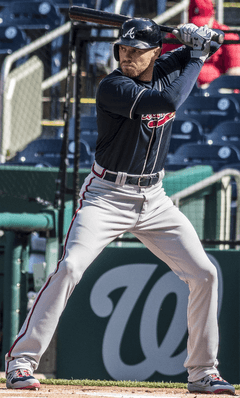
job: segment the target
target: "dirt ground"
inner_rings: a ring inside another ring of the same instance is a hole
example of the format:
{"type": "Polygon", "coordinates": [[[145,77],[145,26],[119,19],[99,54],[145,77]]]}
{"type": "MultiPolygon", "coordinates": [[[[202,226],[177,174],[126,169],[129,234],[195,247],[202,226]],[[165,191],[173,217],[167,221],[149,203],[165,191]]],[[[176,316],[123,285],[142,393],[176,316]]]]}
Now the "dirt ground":
{"type": "MultiPolygon", "coordinates": [[[[42,384],[41,388],[37,391],[30,390],[26,391],[20,390],[7,390],[5,384],[0,384],[0,398],[66,398],[70,398],[71,395],[75,398],[95,398],[99,397],[116,398],[189,398],[208,398],[217,397],[216,395],[202,394],[190,394],[186,389],[174,389],[138,388],[108,387],[72,386],[65,386],[55,385],[57,386],[42,384]]],[[[230,395],[223,395],[222,393],[221,398],[230,398],[230,395]]],[[[236,396],[239,396],[238,390],[236,396]]]]}

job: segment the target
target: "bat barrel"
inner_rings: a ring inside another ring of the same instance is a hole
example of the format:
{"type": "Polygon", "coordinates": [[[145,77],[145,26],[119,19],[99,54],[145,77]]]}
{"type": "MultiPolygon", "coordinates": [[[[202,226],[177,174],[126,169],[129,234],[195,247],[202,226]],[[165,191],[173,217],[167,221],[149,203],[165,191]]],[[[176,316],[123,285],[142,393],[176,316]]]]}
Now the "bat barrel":
{"type": "Polygon", "coordinates": [[[69,16],[71,20],[76,21],[84,21],[96,23],[114,27],[121,27],[122,25],[129,17],[120,14],[116,14],[104,11],[88,8],[76,6],[72,6],[69,10],[69,16]]]}

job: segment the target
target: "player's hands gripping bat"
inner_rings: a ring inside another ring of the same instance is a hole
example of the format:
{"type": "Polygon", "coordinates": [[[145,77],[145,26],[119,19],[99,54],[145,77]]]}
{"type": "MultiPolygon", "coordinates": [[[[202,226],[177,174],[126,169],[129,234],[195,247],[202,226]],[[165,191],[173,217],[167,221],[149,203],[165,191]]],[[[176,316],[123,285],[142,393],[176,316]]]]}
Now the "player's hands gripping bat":
{"type": "Polygon", "coordinates": [[[177,29],[174,29],[172,33],[175,35],[180,42],[188,46],[193,47],[194,45],[193,40],[193,36],[194,32],[195,32],[201,28],[202,29],[199,33],[201,37],[206,36],[208,30],[209,33],[210,31],[211,37],[211,41],[220,44],[219,40],[214,40],[214,39],[218,33],[220,37],[222,33],[223,37],[224,37],[224,33],[223,32],[218,30],[218,32],[214,30],[210,29],[206,24],[204,27],[199,27],[196,25],[192,23],[188,23],[183,25],[177,29]]]}
{"type": "MultiPolygon", "coordinates": [[[[203,62],[207,59],[207,57],[212,55],[220,47],[213,39],[217,32],[211,29],[206,25],[202,27],[198,27],[198,26],[192,23],[182,25],[179,29],[174,29],[172,33],[177,37],[180,42],[184,44],[193,48],[193,51],[191,51],[191,56],[195,58],[201,58],[203,62]]],[[[221,30],[219,33],[223,33],[221,30]]]]}
{"type": "Polygon", "coordinates": [[[204,26],[199,28],[193,32],[192,31],[191,37],[193,45],[193,50],[191,50],[191,57],[194,58],[199,58],[204,62],[208,57],[210,52],[211,46],[211,41],[212,31],[206,25],[204,26]]]}
{"type": "Polygon", "coordinates": [[[198,28],[198,26],[192,23],[187,23],[178,28],[175,28],[172,32],[179,41],[183,44],[193,47],[192,38],[192,33],[196,31],[198,28]]]}

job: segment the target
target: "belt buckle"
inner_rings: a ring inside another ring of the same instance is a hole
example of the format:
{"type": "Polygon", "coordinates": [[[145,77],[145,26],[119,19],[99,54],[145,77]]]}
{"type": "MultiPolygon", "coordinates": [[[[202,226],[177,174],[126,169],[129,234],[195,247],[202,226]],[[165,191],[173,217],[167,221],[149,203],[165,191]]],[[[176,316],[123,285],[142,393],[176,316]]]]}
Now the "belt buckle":
{"type": "Polygon", "coordinates": [[[154,175],[149,177],[139,177],[138,180],[138,186],[141,187],[151,186],[157,183],[159,179],[159,173],[158,173],[154,175]],[[141,181],[146,181],[146,184],[142,184],[141,186],[141,181]]]}
{"type": "Polygon", "coordinates": [[[139,177],[138,180],[138,186],[140,187],[144,187],[150,185],[148,184],[142,184],[141,186],[141,181],[147,181],[147,177],[139,177]]]}

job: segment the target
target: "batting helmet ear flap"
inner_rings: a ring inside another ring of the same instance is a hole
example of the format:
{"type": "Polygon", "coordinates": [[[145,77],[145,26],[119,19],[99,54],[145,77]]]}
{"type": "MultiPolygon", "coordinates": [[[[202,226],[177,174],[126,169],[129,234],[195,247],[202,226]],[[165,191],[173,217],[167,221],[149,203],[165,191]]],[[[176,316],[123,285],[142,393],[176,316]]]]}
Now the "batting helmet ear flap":
{"type": "Polygon", "coordinates": [[[113,50],[114,54],[114,57],[116,61],[119,61],[119,44],[114,44],[113,50]]]}

